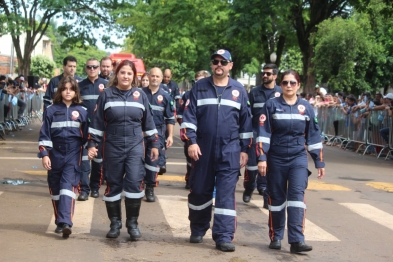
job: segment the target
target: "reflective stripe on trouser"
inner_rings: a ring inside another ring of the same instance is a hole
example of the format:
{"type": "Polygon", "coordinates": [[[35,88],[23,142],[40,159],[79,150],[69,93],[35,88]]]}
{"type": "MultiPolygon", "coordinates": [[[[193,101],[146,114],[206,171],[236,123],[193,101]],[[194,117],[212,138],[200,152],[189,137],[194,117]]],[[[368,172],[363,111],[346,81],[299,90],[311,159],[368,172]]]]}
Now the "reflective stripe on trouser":
{"type": "Polygon", "coordinates": [[[80,167],[76,165],[79,163],[75,161],[70,161],[68,164],[64,165],[62,170],[55,170],[53,169],[48,171],[48,183],[53,205],[54,209],[55,217],[55,222],[57,225],[61,223],[65,223],[71,226],[73,226],[72,219],[74,212],[75,200],[78,186],[80,179],[80,167]]]}
{"type": "Polygon", "coordinates": [[[248,190],[252,191],[257,187],[258,190],[262,189],[265,190],[267,185],[266,177],[262,176],[259,175],[257,166],[256,147],[256,143],[255,145],[254,142],[250,148],[248,148],[248,160],[244,175],[244,180],[243,184],[245,189],[248,190]]]}
{"type": "Polygon", "coordinates": [[[158,186],[157,176],[161,166],[165,165],[165,154],[163,149],[165,145],[165,139],[163,136],[163,131],[161,128],[157,127],[156,128],[158,132],[160,144],[159,153],[159,158],[155,161],[151,161],[150,155],[151,153],[151,148],[147,148],[146,150],[145,159],[145,168],[146,174],[144,179],[144,183],[147,185],[156,187],[157,186],[158,186]]]}
{"type": "Polygon", "coordinates": [[[267,164],[269,168],[267,173],[267,177],[269,192],[269,235],[271,240],[281,240],[284,236],[286,209],[288,214],[287,224],[288,230],[288,243],[300,242],[304,242],[304,226],[305,214],[304,193],[308,182],[307,161],[307,157],[304,153],[299,157],[294,156],[294,157],[283,159],[283,155],[279,156],[280,160],[279,160],[270,154],[268,158],[267,164]]]}
{"type": "Polygon", "coordinates": [[[102,158],[102,144],[99,144],[98,148],[97,157],[96,157],[92,160],[91,161],[91,165],[90,184],[90,189],[93,190],[99,190],[103,182],[104,178],[102,164],[103,159],[102,158]]]}
{"type": "Polygon", "coordinates": [[[112,153],[118,151],[115,147],[106,145],[105,149],[105,153],[109,153],[110,157],[104,157],[103,166],[104,174],[106,178],[107,185],[103,199],[105,201],[113,202],[121,199],[121,195],[124,187],[125,196],[128,198],[137,199],[144,197],[144,186],[143,181],[145,174],[144,147],[142,140],[141,143],[136,145],[126,153],[120,153],[117,155],[112,153]]]}
{"type": "Polygon", "coordinates": [[[239,161],[240,157],[240,147],[238,143],[231,143],[228,145],[222,145],[222,148],[216,150],[211,148],[211,144],[208,140],[205,144],[199,143],[202,154],[198,161],[194,162],[189,179],[189,183],[191,190],[188,196],[189,216],[191,230],[191,234],[203,236],[209,228],[210,224],[212,207],[212,195],[215,184],[216,186],[216,198],[214,214],[214,221],[212,229],[213,240],[218,244],[233,241],[236,226],[235,195],[235,190],[238,179],[240,167],[239,161]]]}
{"type": "Polygon", "coordinates": [[[87,153],[87,149],[83,149],[82,160],[81,171],[80,186],[80,190],[88,194],[90,193],[90,185],[89,187],[90,181],[89,177],[91,170],[90,160],[88,158],[87,153]]]}

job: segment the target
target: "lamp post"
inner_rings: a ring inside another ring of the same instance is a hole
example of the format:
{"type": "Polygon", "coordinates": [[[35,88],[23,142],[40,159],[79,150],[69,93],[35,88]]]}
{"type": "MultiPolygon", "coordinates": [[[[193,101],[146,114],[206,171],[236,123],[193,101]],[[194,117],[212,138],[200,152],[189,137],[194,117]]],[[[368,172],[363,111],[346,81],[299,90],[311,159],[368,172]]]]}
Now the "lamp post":
{"type": "Polygon", "coordinates": [[[275,63],[277,59],[277,56],[275,52],[274,52],[270,54],[270,61],[273,63],[275,63]]]}

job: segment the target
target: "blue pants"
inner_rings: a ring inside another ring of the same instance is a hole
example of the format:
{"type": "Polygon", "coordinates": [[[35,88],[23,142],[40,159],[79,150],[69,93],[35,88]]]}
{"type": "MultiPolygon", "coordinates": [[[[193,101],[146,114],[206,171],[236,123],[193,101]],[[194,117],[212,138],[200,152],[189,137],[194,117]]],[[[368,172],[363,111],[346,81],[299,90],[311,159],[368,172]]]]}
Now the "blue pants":
{"type": "Polygon", "coordinates": [[[98,148],[97,157],[92,160],[88,160],[87,151],[86,149],[83,150],[82,163],[82,170],[81,177],[80,190],[89,194],[91,190],[99,190],[101,186],[104,179],[103,172],[102,161],[102,145],[100,144],[98,148]],[[88,177],[90,173],[90,178],[88,177]]]}
{"type": "Polygon", "coordinates": [[[62,152],[57,150],[55,145],[54,147],[50,152],[50,157],[52,166],[52,170],[49,170],[47,179],[53,205],[56,225],[67,224],[73,226],[72,219],[74,212],[75,201],[79,183],[80,181],[80,154],[81,148],[77,148],[67,149],[62,152]]]}
{"type": "Polygon", "coordinates": [[[287,223],[288,231],[288,243],[304,241],[304,223],[306,206],[304,202],[304,195],[308,182],[307,157],[305,153],[300,156],[283,157],[283,155],[277,155],[269,154],[267,164],[268,169],[267,174],[267,178],[269,193],[269,235],[271,240],[282,240],[284,236],[285,222],[287,209],[288,217],[287,223]]]}
{"type": "Polygon", "coordinates": [[[230,242],[233,240],[236,227],[236,216],[235,191],[240,169],[240,149],[239,142],[237,141],[222,146],[218,149],[211,148],[213,144],[199,144],[202,154],[198,161],[193,161],[189,182],[191,190],[188,196],[189,216],[191,231],[191,235],[203,236],[210,227],[211,214],[212,208],[212,193],[216,185],[216,199],[214,213],[214,223],[212,229],[213,239],[218,245],[226,242],[230,242]]]}
{"type": "Polygon", "coordinates": [[[162,128],[156,127],[156,128],[158,132],[160,145],[159,152],[159,158],[155,161],[151,161],[150,155],[151,153],[151,148],[147,148],[146,150],[145,159],[145,168],[146,174],[144,179],[144,183],[147,185],[156,187],[157,186],[158,186],[157,176],[160,169],[160,166],[164,166],[166,164],[165,157],[165,139],[162,128]]]}
{"type": "Polygon", "coordinates": [[[103,163],[103,168],[107,183],[107,187],[103,199],[105,201],[112,202],[120,200],[123,189],[127,198],[136,199],[141,199],[144,195],[144,185],[143,181],[145,174],[144,147],[143,141],[136,145],[126,153],[118,154],[114,153],[119,150],[112,147],[106,147],[107,151],[103,163]]]}
{"type": "MultiPolygon", "coordinates": [[[[258,170],[257,162],[256,149],[256,145],[254,142],[251,147],[248,150],[248,161],[247,165],[245,169],[244,178],[244,183],[243,183],[245,190],[253,191],[257,187],[258,190],[265,190],[267,185],[266,177],[262,176],[259,175],[258,170]]],[[[265,193],[266,197],[268,196],[265,193]]]]}

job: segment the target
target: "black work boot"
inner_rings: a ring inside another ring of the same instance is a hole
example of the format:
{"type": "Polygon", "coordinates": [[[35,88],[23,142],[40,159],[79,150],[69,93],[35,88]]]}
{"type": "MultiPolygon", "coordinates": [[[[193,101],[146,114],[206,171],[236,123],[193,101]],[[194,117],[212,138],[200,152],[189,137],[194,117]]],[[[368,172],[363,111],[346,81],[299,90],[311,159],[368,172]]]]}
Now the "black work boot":
{"type": "Polygon", "coordinates": [[[126,226],[131,239],[131,241],[137,241],[141,238],[141,234],[138,227],[138,223],[137,221],[139,216],[139,212],[141,204],[141,198],[137,199],[133,199],[127,198],[125,200],[126,214],[127,218],[126,222],[126,226]]]}
{"type": "Polygon", "coordinates": [[[145,191],[146,201],[149,202],[155,202],[154,187],[150,185],[146,185],[145,191]]]}
{"type": "Polygon", "coordinates": [[[294,243],[289,243],[291,244],[290,251],[292,253],[296,253],[307,252],[312,250],[312,246],[308,245],[303,242],[296,242],[294,243]]]}
{"type": "Polygon", "coordinates": [[[109,202],[105,202],[108,215],[109,218],[111,222],[110,227],[110,229],[106,236],[108,238],[117,238],[120,234],[120,229],[122,228],[121,215],[121,200],[117,200],[119,201],[109,202]]]}
{"type": "Polygon", "coordinates": [[[253,193],[253,190],[250,190],[246,189],[243,193],[243,202],[248,203],[250,202],[252,193],[253,193]]]}

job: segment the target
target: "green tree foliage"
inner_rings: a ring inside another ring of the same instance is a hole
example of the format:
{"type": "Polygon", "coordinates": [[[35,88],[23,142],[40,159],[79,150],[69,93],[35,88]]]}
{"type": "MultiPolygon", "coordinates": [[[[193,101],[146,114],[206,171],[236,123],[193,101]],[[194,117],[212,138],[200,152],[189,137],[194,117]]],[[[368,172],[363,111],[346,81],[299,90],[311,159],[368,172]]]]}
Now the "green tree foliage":
{"type": "Polygon", "coordinates": [[[291,69],[297,71],[300,75],[302,72],[302,55],[298,47],[298,45],[287,50],[285,54],[283,56],[281,62],[280,69],[281,71],[285,71],[291,69]]]}
{"type": "Polygon", "coordinates": [[[77,67],[76,74],[83,77],[87,76],[86,72],[85,71],[85,65],[87,60],[91,58],[95,58],[99,61],[100,61],[102,57],[107,56],[106,52],[98,49],[94,46],[89,46],[85,47],[79,46],[80,47],[76,46],[77,47],[72,48],[69,52],[65,53],[61,60],[61,62],[65,56],[71,55],[77,58],[77,67]]]}
{"type": "Polygon", "coordinates": [[[210,54],[219,48],[229,48],[229,41],[225,36],[226,25],[229,21],[229,3],[225,1],[187,0],[183,1],[171,0],[154,0],[148,1],[136,0],[134,6],[121,10],[116,14],[120,17],[117,21],[122,26],[129,29],[130,31],[126,49],[144,59],[147,68],[162,65],[163,60],[168,66],[177,68],[178,74],[174,74],[174,79],[178,81],[188,78],[192,79],[194,75],[189,73],[209,68],[210,54]]]}
{"type": "Polygon", "coordinates": [[[0,0],[0,16],[4,15],[7,17],[5,25],[2,29],[0,33],[10,33],[19,63],[19,72],[28,76],[30,69],[31,55],[35,47],[46,32],[51,21],[56,18],[62,17],[64,22],[58,29],[59,33],[67,37],[62,46],[73,46],[77,43],[82,43],[82,45],[95,45],[97,38],[101,37],[103,41],[109,45],[113,44],[110,40],[108,35],[99,34],[96,28],[101,28],[104,30],[110,30],[114,34],[116,25],[109,15],[111,11],[124,5],[124,1],[110,0],[86,0],[82,1],[70,0],[36,0],[28,1],[20,0],[10,1],[0,0]],[[26,33],[26,40],[21,42],[21,34],[26,33]]]}
{"type": "Polygon", "coordinates": [[[32,57],[31,63],[30,74],[33,75],[41,77],[49,78],[53,77],[54,71],[56,67],[56,66],[55,62],[48,58],[48,57],[40,55],[39,55],[32,57]]]}
{"type": "Polygon", "coordinates": [[[328,82],[330,91],[342,91],[358,93],[363,91],[372,89],[370,83],[366,81],[365,76],[371,62],[383,63],[385,62],[382,45],[377,42],[372,32],[370,24],[366,15],[357,15],[347,20],[338,18],[327,20],[320,24],[314,39],[315,44],[314,70],[322,82],[328,82]]]}

